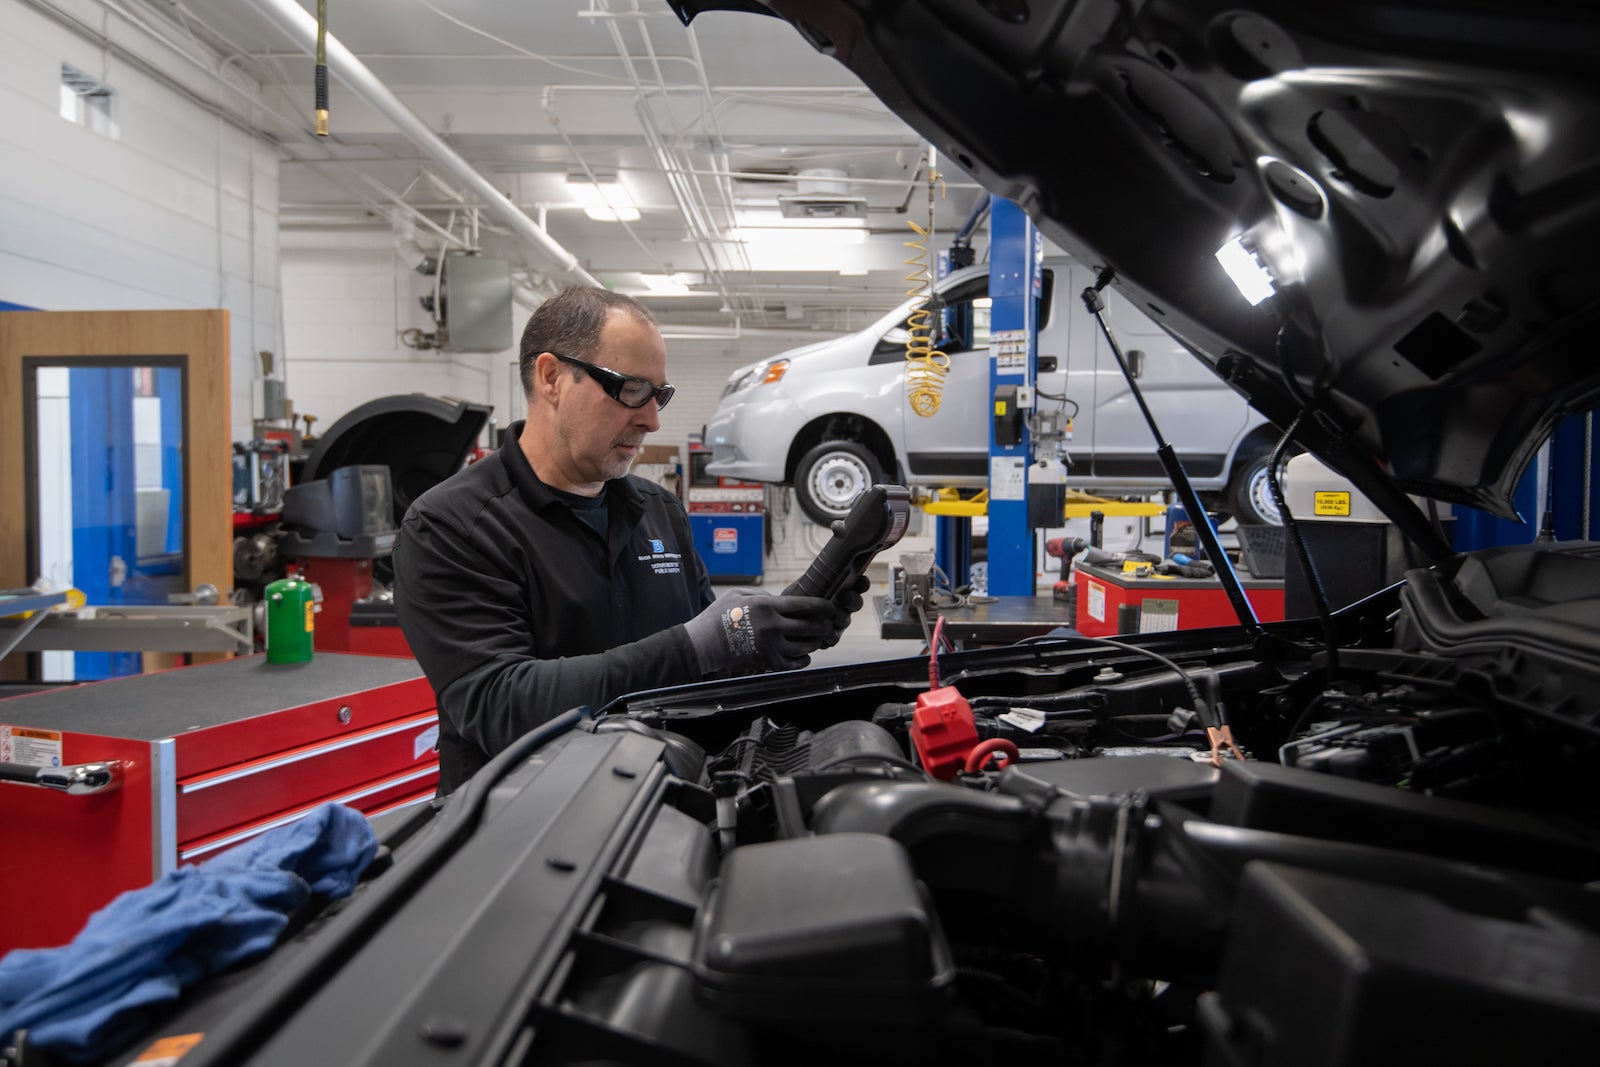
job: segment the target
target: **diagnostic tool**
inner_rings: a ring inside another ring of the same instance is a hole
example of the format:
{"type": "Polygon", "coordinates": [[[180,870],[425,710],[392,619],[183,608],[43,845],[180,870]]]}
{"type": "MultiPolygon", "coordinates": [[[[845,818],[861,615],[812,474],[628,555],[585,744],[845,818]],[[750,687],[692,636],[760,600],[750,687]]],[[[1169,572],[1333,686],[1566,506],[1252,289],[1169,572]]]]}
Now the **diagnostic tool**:
{"type": "Polygon", "coordinates": [[[845,518],[831,523],[832,536],[802,576],[783,591],[785,595],[803,595],[834,599],[844,590],[852,586],[879,552],[896,544],[905,532],[909,521],[910,493],[906,487],[895,485],[873,485],[858,498],[845,518]]]}

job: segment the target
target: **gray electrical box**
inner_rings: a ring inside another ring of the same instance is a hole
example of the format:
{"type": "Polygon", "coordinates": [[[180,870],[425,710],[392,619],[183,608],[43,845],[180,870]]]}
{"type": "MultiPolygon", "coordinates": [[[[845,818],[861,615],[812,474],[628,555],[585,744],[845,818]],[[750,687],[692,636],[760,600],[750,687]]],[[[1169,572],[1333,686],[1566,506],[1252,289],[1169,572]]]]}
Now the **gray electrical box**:
{"type": "Polygon", "coordinates": [[[512,284],[509,261],[459,254],[445,257],[442,284],[443,319],[448,339],[442,347],[448,351],[477,352],[500,352],[512,347],[512,284]]]}

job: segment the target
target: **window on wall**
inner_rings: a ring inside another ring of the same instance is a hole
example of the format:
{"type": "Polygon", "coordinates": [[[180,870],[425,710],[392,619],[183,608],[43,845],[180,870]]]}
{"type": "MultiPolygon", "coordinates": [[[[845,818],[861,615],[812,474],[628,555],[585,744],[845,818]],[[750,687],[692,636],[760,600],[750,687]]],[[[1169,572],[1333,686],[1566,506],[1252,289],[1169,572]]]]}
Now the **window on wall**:
{"type": "Polygon", "coordinates": [[[62,117],[106,136],[116,138],[118,134],[113,109],[115,90],[98,79],[63,61],[61,65],[60,110],[62,117]]]}

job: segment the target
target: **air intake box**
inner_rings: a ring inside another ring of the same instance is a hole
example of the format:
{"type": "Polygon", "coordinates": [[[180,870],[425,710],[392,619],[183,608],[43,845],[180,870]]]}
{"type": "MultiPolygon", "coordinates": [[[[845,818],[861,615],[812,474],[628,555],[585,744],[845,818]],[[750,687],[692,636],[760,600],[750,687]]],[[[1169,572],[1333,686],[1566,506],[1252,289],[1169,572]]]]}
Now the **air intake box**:
{"type": "Polygon", "coordinates": [[[877,1026],[911,1024],[936,1018],[955,973],[953,961],[923,887],[915,880],[908,857],[898,842],[872,834],[833,834],[746,846],[729,854],[697,924],[693,964],[700,991],[719,1013],[757,1023],[808,1023],[820,1019],[877,1026]]]}

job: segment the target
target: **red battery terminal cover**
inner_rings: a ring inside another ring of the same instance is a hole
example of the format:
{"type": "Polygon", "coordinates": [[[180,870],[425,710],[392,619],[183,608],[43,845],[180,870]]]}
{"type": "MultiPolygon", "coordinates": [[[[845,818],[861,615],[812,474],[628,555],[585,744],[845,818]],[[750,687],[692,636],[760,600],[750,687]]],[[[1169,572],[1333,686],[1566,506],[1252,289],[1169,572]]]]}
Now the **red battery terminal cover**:
{"type": "Polygon", "coordinates": [[[974,748],[978,741],[973,714],[967,701],[955,687],[946,686],[919,693],[911,727],[911,736],[919,759],[925,771],[937,780],[950,781],[963,769],[968,752],[974,748]]]}

